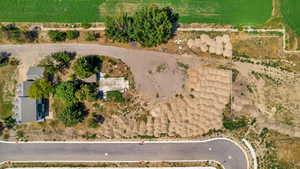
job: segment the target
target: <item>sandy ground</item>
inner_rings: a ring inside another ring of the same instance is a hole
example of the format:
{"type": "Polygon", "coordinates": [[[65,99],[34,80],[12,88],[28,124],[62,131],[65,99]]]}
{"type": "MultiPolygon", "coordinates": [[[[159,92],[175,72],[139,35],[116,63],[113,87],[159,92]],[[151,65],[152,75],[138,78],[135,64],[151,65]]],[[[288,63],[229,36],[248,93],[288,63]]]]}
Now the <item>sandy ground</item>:
{"type": "Polygon", "coordinates": [[[75,52],[79,55],[86,55],[95,54],[100,55],[113,56],[122,60],[130,67],[133,74],[137,89],[141,93],[145,96],[151,98],[155,97],[158,92],[161,98],[171,96],[182,91],[184,75],[182,71],[178,70],[177,65],[177,61],[179,58],[182,63],[186,61],[191,62],[188,58],[183,58],[176,55],[157,52],[141,50],[128,49],[109,46],[105,46],[93,44],[40,44],[36,45],[27,44],[23,45],[0,45],[0,51],[5,51],[11,53],[13,57],[20,59],[22,63],[19,68],[19,74],[18,81],[23,81],[26,77],[26,73],[29,67],[37,63],[46,56],[52,53],[65,50],[75,52]],[[165,65],[164,70],[158,73],[148,73],[155,71],[161,65],[165,65]]]}
{"type": "Polygon", "coordinates": [[[109,138],[129,138],[137,136],[151,136],[159,137],[163,136],[178,137],[187,137],[198,136],[207,132],[211,129],[220,129],[222,126],[222,113],[225,106],[228,102],[231,90],[231,71],[222,70],[205,66],[200,64],[196,64],[187,71],[188,77],[185,84],[185,88],[184,92],[162,103],[153,104],[149,109],[149,113],[145,114],[143,120],[139,120],[130,117],[137,117],[137,114],[132,114],[135,116],[119,116],[115,115],[105,121],[100,130],[97,131],[97,135],[109,138]]]}
{"type": "Polygon", "coordinates": [[[241,114],[247,114],[256,117],[257,121],[262,127],[266,127],[294,137],[294,136],[299,137],[300,135],[300,98],[300,90],[299,86],[300,82],[299,73],[297,73],[282,71],[276,68],[268,68],[264,66],[246,63],[236,63],[234,68],[238,69],[240,73],[237,81],[233,85],[233,97],[235,98],[232,107],[234,112],[241,114]],[[251,71],[254,71],[263,75],[267,75],[274,80],[264,77],[258,78],[254,77],[251,71]]]}

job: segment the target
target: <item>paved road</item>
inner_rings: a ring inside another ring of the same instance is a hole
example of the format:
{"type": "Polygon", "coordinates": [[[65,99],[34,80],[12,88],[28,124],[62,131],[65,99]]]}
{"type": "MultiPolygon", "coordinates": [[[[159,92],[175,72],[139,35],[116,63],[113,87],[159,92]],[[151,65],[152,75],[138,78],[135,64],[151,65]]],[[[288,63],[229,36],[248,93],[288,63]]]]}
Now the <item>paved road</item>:
{"type": "Polygon", "coordinates": [[[147,142],[143,145],[136,143],[21,143],[17,144],[13,143],[0,143],[0,162],[7,161],[143,161],[158,161],[207,160],[214,160],[224,165],[226,169],[247,169],[247,159],[241,148],[229,140],[223,139],[217,139],[204,142],[175,142],[167,143],[147,142]]]}

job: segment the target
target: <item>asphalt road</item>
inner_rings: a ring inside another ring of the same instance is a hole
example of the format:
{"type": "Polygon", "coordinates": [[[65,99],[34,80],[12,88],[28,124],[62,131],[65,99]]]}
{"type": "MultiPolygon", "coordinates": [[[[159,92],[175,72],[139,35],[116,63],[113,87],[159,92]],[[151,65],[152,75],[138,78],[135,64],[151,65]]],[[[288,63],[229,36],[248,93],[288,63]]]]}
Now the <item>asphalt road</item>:
{"type": "Polygon", "coordinates": [[[204,142],[175,142],[167,143],[147,142],[142,145],[138,143],[61,143],[4,143],[0,143],[0,162],[9,161],[183,161],[206,160],[212,160],[217,161],[223,165],[227,169],[247,169],[248,165],[246,156],[241,148],[232,142],[225,139],[218,139],[204,142]]]}

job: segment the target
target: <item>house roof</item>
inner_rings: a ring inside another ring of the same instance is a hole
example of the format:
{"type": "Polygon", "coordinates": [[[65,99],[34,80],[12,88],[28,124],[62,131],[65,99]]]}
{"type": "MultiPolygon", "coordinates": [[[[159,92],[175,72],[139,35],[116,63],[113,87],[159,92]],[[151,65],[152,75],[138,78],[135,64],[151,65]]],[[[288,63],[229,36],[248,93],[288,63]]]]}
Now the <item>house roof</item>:
{"type": "Polygon", "coordinates": [[[44,68],[42,67],[32,66],[34,67],[30,67],[27,73],[27,80],[34,80],[38,79],[43,78],[44,74],[44,68]]]}
{"type": "Polygon", "coordinates": [[[30,97],[19,97],[18,106],[16,114],[16,120],[22,122],[33,122],[37,120],[37,100],[29,98],[30,97]]]}
{"type": "Polygon", "coordinates": [[[17,85],[17,96],[28,96],[28,92],[33,82],[34,81],[25,81],[21,83],[22,84],[17,85]]]}

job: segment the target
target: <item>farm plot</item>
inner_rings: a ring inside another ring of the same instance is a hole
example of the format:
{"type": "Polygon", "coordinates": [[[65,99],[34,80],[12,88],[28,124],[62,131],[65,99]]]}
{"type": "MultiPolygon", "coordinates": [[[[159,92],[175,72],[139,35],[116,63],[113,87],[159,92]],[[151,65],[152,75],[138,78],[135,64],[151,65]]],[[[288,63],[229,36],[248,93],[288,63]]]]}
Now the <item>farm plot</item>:
{"type": "Polygon", "coordinates": [[[109,0],[111,1],[106,1],[100,5],[100,13],[105,14],[114,14],[117,12],[123,11],[130,12],[139,7],[148,4],[156,4],[160,6],[169,6],[175,9],[180,15],[180,21],[183,23],[189,23],[196,22],[209,23],[232,24],[261,24],[271,17],[272,7],[272,0],[210,0],[109,0]]]}
{"type": "Polygon", "coordinates": [[[105,15],[115,15],[123,11],[131,13],[142,6],[150,4],[156,4],[159,6],[169,6],[175,9],[180,15],[180,22],[185,23],[201,22],[206,23],[233,24],[262,24],[268,20],[271,16],[272,10],[272,0],[203,0],[74,0],[25,0],[1,0],[0,4],[3,8],[0,12],[0,21],[5,22],[87,22],[104,21],[105,15]]]}
{"type": "Polygon", "coordinates": [[[1,0],[0,5],[3,8],[0,12],[0,21],[3,22],[94,22],[99,20],[98,5],[105,0],[1,0]]]}
{"type": "Polygon", "coordinates": [[[300,1],[298,0],[282,0],[281,3],[281,9],[284,19],[285,22],[299,35],[300,35],[300,22],[299,18],[300,12],[300,1]]]}

